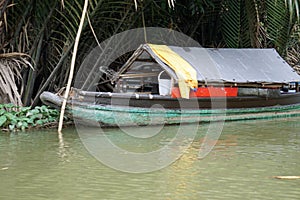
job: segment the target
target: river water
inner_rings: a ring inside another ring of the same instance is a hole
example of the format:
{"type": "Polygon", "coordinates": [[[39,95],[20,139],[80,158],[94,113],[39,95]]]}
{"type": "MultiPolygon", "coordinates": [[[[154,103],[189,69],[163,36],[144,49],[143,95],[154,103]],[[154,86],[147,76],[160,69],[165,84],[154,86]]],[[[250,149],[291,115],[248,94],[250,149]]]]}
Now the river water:
{"type": "MultiPolygon", "coordinates": [[[[110,200],[135,199],[155,200],[159,199],[170,200],[176,199],[180,200],[221,199],[300,199],[300,180],[279,180],[273,176],[286,175],[300,176],[300,118],[285,119],[235,122],[225,123],[222,134],[211,153],[203,159],[198,158],[199,149],[209,125],[201,125],[193,143],[178,160],[167,167],[153,172],[137,174],[121,172],[113,169],[103,164],[93,157],[86,149],[77,133],[75,128],[65,129],[63,134],[64,144],[60,143],[55,130],[47,130],[18,133],[0,133],[0,200],[33,200],[54,199],[71,200],[106,199],[110,200]]],[[[162,147],[166,141],[171,139],[172,133],[176,126],[164,128],[165,135],[153,138],[147,142],[138,143],[125,138],[120,130],[115,128],[105,129],[105,134],[116,139],[118,145],[137,151],[144,151],[162,147]]]]}

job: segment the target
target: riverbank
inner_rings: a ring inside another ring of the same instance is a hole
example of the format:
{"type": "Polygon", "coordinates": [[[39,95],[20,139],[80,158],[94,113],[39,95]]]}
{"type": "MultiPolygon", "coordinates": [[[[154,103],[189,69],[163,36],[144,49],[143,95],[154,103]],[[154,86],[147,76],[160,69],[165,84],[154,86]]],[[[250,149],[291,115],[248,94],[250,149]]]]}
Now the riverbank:
{"type": "MultiPolygon", "coordinates": [[[[24,131],[28,129],[47,128],[55,128],[58,126],[59,112],[56,110],[48,107],[44,105],[42,106],[36,106],[35,108],[14,106],[13,104],[0,104],[0,131],[9,131],[13,132],[18,131],[24,131]]],[[[66,121],[70,122],[70,120],[66,118],[66,121]]]]}

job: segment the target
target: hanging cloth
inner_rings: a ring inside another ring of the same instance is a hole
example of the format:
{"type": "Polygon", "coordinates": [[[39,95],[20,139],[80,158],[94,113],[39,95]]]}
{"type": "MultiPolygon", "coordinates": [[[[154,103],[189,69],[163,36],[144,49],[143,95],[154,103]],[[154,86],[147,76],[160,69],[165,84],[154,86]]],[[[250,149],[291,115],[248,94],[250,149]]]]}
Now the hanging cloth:
{"type": "Polygon", "coordinates": [[[160,45],[148,44],[153,52],[166,64],[175,71],[176,75],[177,75],[179,88],[181,95],[182,98],[186,98],[189,99],[190,89],[194,90],[198,87],[197,74],[196,70],[184,59],[179,55],[167,46],[165,45],[160,45]]]}

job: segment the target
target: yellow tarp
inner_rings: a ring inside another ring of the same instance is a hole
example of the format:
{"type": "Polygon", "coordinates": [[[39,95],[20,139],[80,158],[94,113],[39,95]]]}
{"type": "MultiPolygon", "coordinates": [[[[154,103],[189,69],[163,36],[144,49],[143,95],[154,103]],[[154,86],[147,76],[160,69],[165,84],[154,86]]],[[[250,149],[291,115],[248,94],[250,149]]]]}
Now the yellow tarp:
{"type": "Polygon", "coordinates": [[[198,87],[197,74],[195,69],[185,60],[182,57],[165,45],[158,45],[148,44],[154,53],[165,63],[171,68],[174,70],[178,78],[178,83],[182,99],[183,98],[189,98],[190,90],[190,89],[194,89],[198,87]]]}

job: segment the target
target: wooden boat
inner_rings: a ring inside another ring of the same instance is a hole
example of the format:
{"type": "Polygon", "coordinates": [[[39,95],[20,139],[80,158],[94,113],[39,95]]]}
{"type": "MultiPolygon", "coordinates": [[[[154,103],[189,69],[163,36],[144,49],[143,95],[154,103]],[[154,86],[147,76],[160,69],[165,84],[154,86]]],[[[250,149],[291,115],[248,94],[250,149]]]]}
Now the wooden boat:
{"type": "MultiPolygon", "coordinates": [[[[174,124],[183,123],[259,119],[300,116],[300,96],[299,87],[300,77],[278,54],[274,49],[206,49],[195,47],[180,47],[144,44],[139,47],[122,67],[113,74],[110,69],[99,68],[101,72],[105,71],[107,80],[102,81],[104,75],[99,75],[100,82],[98,85],[101,90],[108,90],[112,88],[112,91],[89,91],[84,88],[73,88],[68,103],[68,112],[72,114],[74,118],[99,122],[104,125],[111,126],[121,126],[160,124],[174,124]]],[[[45,91],[40,97],[44,104],[59,108],[63,99],[60,95],[45,91]]]]}

